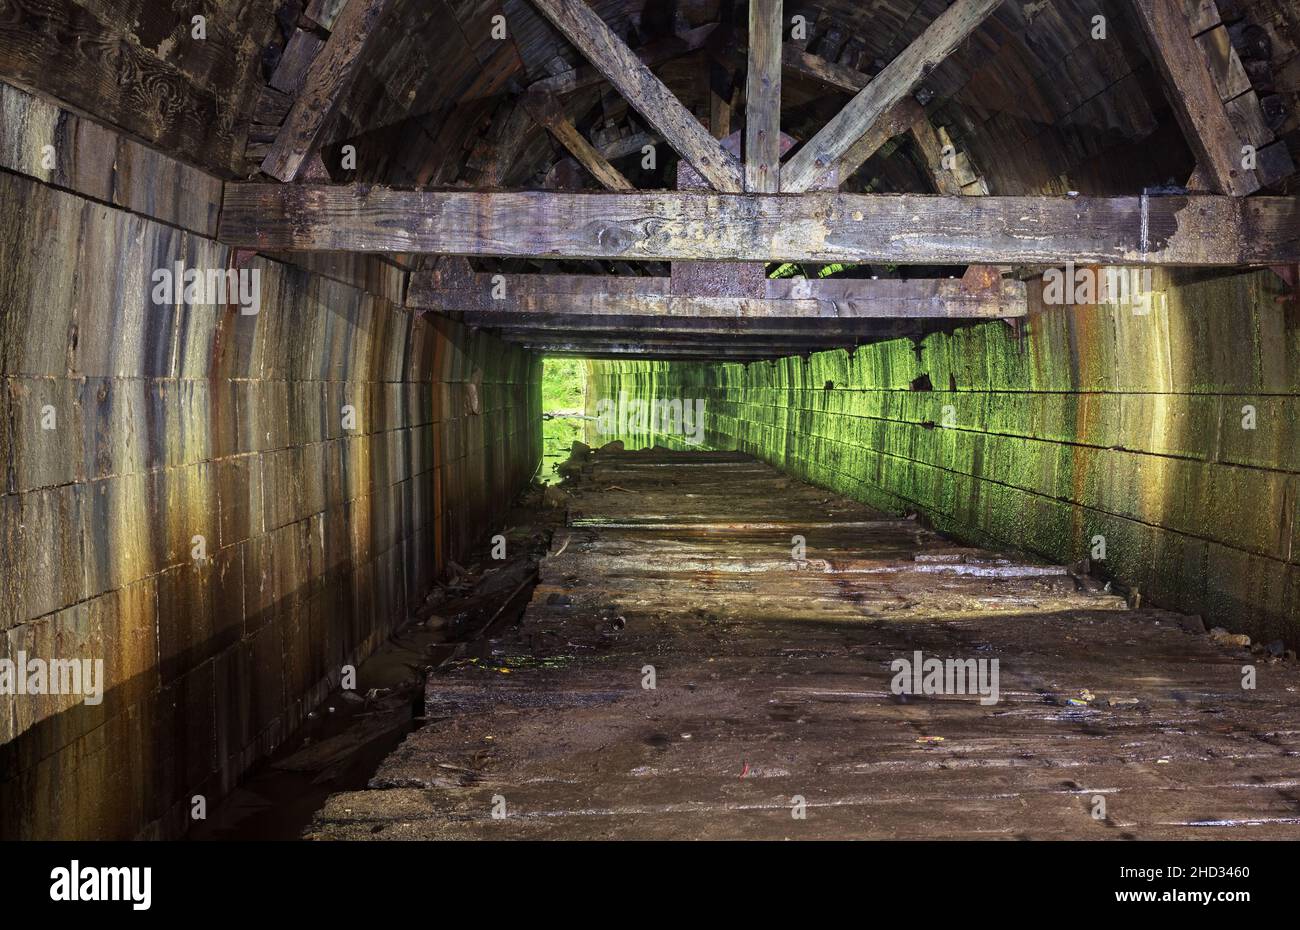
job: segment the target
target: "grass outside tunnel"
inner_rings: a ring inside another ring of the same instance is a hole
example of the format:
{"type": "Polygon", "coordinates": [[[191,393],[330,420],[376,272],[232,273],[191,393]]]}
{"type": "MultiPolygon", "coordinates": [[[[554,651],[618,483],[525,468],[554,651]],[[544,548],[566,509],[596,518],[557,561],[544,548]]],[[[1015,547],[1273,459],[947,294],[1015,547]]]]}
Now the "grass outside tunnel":
{"type": "Polygon", "coordinates": [[[540,480],[548,484],[558,480],[554,467],[567,458],[573,442],[584,438],[584,414],[587,386],[587,365],[584,360],[567,358],[546,358],[543,362],[542,387],[543,436],[543,457],[540,480]]]}

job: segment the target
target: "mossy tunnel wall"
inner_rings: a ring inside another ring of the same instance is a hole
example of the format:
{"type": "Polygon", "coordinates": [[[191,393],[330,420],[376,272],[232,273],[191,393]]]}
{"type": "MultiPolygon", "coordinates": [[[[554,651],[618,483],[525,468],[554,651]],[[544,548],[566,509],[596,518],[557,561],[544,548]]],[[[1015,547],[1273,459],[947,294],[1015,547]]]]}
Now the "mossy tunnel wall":
{"type": "Polygon", "coordinates": [[[154,271],[173,268],[226,269],[238,258],[212,238],[221,182],[112,135],[31,96],[0,86],[0,388],[0,528],[0,657],[102,657],[103,703],[83,703],[81,694],[0,695],[0,836],[7,838],[178,836],[187,829],[195,795],[214,805],[250,767],[278,747],[340,680],[344,665],[360,663],[422,601],[444,565],[482,538],[534,472],[540,456],[540,358],[449,320],[420,317],[400,306],[400,273],[391,264],[301,259],[299,265],[244,254],[237,261],[260,274],[261,307],[254,315],[236,305],[154,299],[154,271]],[[42,144],[59,141],[60,164],[41,166],[42,144]],[[152,168],[138,183],[130,171],[141,158],[152,168]]]}
{"type": "MultiPolygon", "coordinates": [[[[1104,537],[1105,559],[1093,562],[1104,574],[1138,590],[1146,602],[1193,614],[1261,639],[1300,640],[1300,550],[1296,536],[1300,446],[1295,397],[1300,390],[1300,324],[1295,303],[1277,301],[1285,288],[1272,272],[1155,274],[1149,312],[1136,312],[1133,304],[1045,306],[1041,280],[1030,282],[1031,314],[1020,329],[996,321],[929,337],[748,364],[594,360],[589,366],[588,414],[617,410],[617,399],[704,401],[704,448],[744,450],[793,474],[893,513],[916,512],[942,531],[975,544],[1018,547],[1067,564],[1092,555],[1097,537],[1104,537]]],[[[624,438],[630,445],[690,445],[679,432],[619,419],[615,412],[595,439],[624,438]]]]}
{"type": "MultiPolygon", "coordinates": [[[[541,455],[541,358],[486,332],[402,306],[415,257],[252,253],[217,241],[223,183],[257,177],[332,22],[300,17],[304,3],[205,2],[51,0],[0,18],[0,612],[0,656],[103,658],[102,704],[72,694],[0,695],[0,839],[172,837],[186,832],[196,795],[213,805],[292,734],[329,691],[420,603],[446,564],[500,527],[506,507],[536,472],[541,455]],[[257,272],[261,307],[153,296],[154,273],[176,267],[257,272]],[[206,15],[206,37],[194,38],[192,13],[206,15]]],[[[793,474],[895,513],[914,511],[957,538],[1076,562],[1105,537],[1099,569],[1156,602],[1262,638],[1300,642],[1298,311],[1271,272],[1156,275],[1167,300],[1144,317],[1118,306],[1044,307],[1039,293],[1022,329],[994,321],[927,337],[752,364],[593,362],[587,366],[589,411],[607,398],[703,400],[705,448],[744,450],[793,474]]],[[[966,194],[1132,194],[1195,167],[1126,4],[1105,1],[1113,43],[1089,35],[1095,4],[1058,0],[1053,4],[1005,4],[975,40],[928,74],[928,118],[959,142],[966,194]]],[[[567,161],[515,92],[584,62],[528,3],[395,1],[301,179],[437,188],[550,189],[565,182],[567,161]],[[510,42],[490,36],[498,5],[510,16],[510,42]],[[355,142],[356,170],[338,163],[341,144],[355,142]]],[[[1295,136],[1296,19],[1288,2],[1249,0],[1230,19],[1268,30],[1277,54],[1257,52],[1227,92],[1278,125],[1249,127],[1264,162],[1295,136]]],[[[804,3],[815,30],[807,51],[868,75],[903,51],[944,4],[885,29],[871,4],[804,3]]],[[[639,44],[723,21],[720,4],[602,0],[589,5],[639,44]]],[[[872,191],[930,191],[925,153],[890,141],[874,161],[872,191]]],[[[844,104],[790,73],[783,127],[806,141],[844,104]]],[[[690,112],[711,111],[718,95],[702,53],[661,73],[690,112]]],[[[601,147],[645,131],[610,92],[591,88],[602,124],[568,113],[601,147]]],[[[628,175],[636,187],[672,186],[673,157],[628,175]]],[[[632,431],[632,444],[686,445],[681,436],[632,431]]],[[[342,3],[309,4],[333,17],[342,3]]]]}

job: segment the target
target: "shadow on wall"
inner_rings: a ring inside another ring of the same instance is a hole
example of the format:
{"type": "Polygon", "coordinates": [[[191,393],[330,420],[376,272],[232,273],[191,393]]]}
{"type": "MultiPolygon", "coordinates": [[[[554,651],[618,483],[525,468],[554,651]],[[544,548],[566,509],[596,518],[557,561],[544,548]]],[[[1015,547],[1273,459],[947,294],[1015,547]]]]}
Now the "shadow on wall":
{"type": "Polygon", "coordinates": [[[1067,564],[1089,557],[1095,571],[1133,588],[1149,603],[1195,614],[1258,639],[1300,641],[1300,549],[1296,536],[1300,475],[1300,323],[1295,302],[1278,302],[1284,287],[1270,271],[1222,274],[1156,271],[1150,284],[1158,298],[1142,313],[1129,303],[1050,305],[1031,281],[1031,314],[1019,332],[998,321],[930,335],[919,345],[901,340],[765,363],[592,362],[592,395],[604,397],[699,397],[705,399],[705,447],[744,450],[803,478],[893,513],[920,512],[938,529],[975,544],[1018,547],[1067,564]]]}
{"type": "Polygon", "coordinates": [[[0,175],[0,446],[5,463],[0,504],[0,660],[102,658],[106,682],[103,704],[83,706],[78,695],[0,695],[0,836],[6,838],[119,838],[178,835],[186,829],[193,795],[204,794],[210,807],[251,766],[295,730],[308,710],[425,595],[442,562],[482,535],[534,473],[540,453],[538,365],[533,356],[448,320],[416,318],[387,298],[382,268],[371,292],[260,257],[260,309],[255,315],[201,301],[154,301],[152,271],[162,268],[226,269],[230,251],[208,239],[14,175],[0,175]]]}

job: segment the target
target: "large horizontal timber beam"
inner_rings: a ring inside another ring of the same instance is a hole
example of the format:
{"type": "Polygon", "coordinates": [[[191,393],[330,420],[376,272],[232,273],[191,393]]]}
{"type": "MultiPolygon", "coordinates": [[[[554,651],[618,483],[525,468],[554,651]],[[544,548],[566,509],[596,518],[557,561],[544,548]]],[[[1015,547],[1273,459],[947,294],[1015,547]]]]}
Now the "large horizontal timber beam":
{"type": "Polygon", "coordinates": [[[837,319],[986,318],[1025,316],[1026,288],[1022,281],[1000,280],[988,283],[957,279],[768,279],[762,282],[762,294],[674,294],[671,278],[586,275],[488,275],[440,269],[412,274],[407,299],[408,306],[445,311],[473,311],[484,314],[534,314],[540,318],[560,313],[598,317],[627,316],[769,319],[824,318],[837,319]]]}
{"type": "Polygon", "coordinates": [[[1199,195],[1120,197],[985,197],[817,192],[795,196],[673,191],[614,193],[464,191],[413,191],[363,185],[287,185],[230,182],[225,188],[219,238],[230,246],[261,250],[449,254],[467,256],[652,260],[712,260],[923,265],[1094,263],[1098,264],[1230,267],[1300,262],[1300,198],[1199,195]]]}
{"type": "Polygon", "coordinates": [[[670,360],[725,361],[743,362],[776,359],[793,354],[807,354],[820,349],[808,349],[793,351],[776,346],[761,347],[681,346],[665,346],[636,341],[598,346],[544,341],[533,343],[518,343],[524,348],[550,356],[595,359],[615,359],[633,357],[639,360],[670,360]]]}
{"type": "Polygon", "coordinates": [[[832,341],[813,336],[789,337],[739,336],[721,340],[704,340],[689,334],[666,334],[652,330],[644,333],[604,334],[584,333],[563,335],[553,334],[523,334],[508,332],[500,334],[504,340],[531,346],[540,345],[563,345],[596,351],[628,344],[651,346],[659,349],[698,348],[741,350],[776,356],[790,354],[795,351],[823,351],[867,341],[861,337],[832,341]]]}
{"type": "Polygon", "coordinates": [[[636,315],[591,315],[563,312],[541,314],[533,312],[466,311],[458,317],[464,324],[521,336],[539,336],[544,334],[557,337],[590,333],[603,336],[652,332],[704,336],[793,336],[812,335],[837,342],[844,339],[889,339],[921,334],[933,321],[900,319],[752,318],[696,317],[636,315]]]}

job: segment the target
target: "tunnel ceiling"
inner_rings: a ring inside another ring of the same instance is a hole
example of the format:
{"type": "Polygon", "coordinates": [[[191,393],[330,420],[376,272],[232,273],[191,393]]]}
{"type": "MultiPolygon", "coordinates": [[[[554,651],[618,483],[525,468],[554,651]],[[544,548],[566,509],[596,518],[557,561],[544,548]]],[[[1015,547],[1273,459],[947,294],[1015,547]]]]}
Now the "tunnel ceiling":
{"type": "MultiPolygon", "coordinates": [[[[936,125],[945,127],[991,193],[1133,193],[1145,185],[1184,182],[1195,162],[1180,134],[1127,1],[1044,0],[1036,3],[1004,2],[915,92],[936,125]],[[1107,42],[1091,39],[1096,15],[1106,16],[1107,42]]],[[[434,2],[395,0],[330,134],[334,143],[357,143],[358,170],[348,178],[401,185],[444,185],[481,183],[516,95],[531,84],[587,62],[527,0],[434,2]],[[508,40],[491,39],[492,16],[506,16],[508,40]]],[[[659,65],[655,71],[688,108],[706,120],[717,62],[732,70],[743,93],[747,37],[746,4],[727,0],[669,3],[647,0],[594,0],[590,5],[633,50],[716,24],[706,46],[659,65]]],[[[807,41],[785,38],[819,58],[872,76],[901,52],[949,5],[941,0],[870,2],[786,3],[785,18],[806,17],[807,41]]],[[[786,69],[783,86],[782,128],[800,142],[821,127],[852,94],[786,69]]],[[[604,82],[566,97],[563,104],[580,129],[600,139],[646,131],[643,123],[614,89],[604,82]]],[[[930,186],[909,145],[886,146],[850,181],[849,190],[928,191],[930,186]]],[[[567,155],[534,124],[501,168],[501,183],[519,187],[544,185],[567,155]]],[[[672,174],[633,178],[643,186],[672,186],[672,174]]],[[[579,170],[576,182],[595,188],[599,184],[579,170]]],[[[636,159],[625,157],[618,164],[636,172],[636,159]]],[[[1253,5],[1264,19],[1272,0],[1253,5]]],[[[743,121],[743,108],[733,115],[733,129],[743,121]]]]}
{"type": "MultiPolygon", "coordinates": [[[[637,189],[680,187],[678,155],[665,143],[652,169],[642,165],[642,143],[659,141],[651,125],[599,74],[575,90],[564,82],[594,69],[530,0],[392,0],[333,119],[314,178],[398,186],[600,190],[604,186],[547,128],[532,99],[543,97],[637,189]],[[355,147],[355,168],[344,166],[344,146],[355,147]]],[[[839,186],[845,191],[1024,195],[1068,193],[1118,195],[1188,184],[1198,160],[1180,127],[1130,0],[1042,0],[1002,3],[910,92],[934,130],[933,145],[952,144],[959,190],[939,182],[920,136],[900,129],[839,186]]],[[[907,49],[950,6],[943,0],[785,3],[783,46],[812,66],[782,68],[780,125],[795,153],[852,99],[854,80],[866,82],[907,49]]],[[[550,352],[699,358],[698,347],[729,343],[724,357],[744,358],[807,350],[930,333],[953,325],[949,320],[852,321],[833,328],[824,320],[792,320],[785,327],[715,320],[696,325],[628,312],[616,318],[537,321],[525,315],[503,324],[499,306],[460,317],[550,352]]],[[[735,0],[593,0],[589,6],[629,48],[645,55],[666,87],[717,137],[720,99],[729,131],[744,130],[749,4],[735,0]]],[[[479,258],[460,267],[467,293],[487,283],[468,274],[544,272],[656,277],[672,292],[701,293],[744,274],[716,267],[690,276],[680,262],[670,275],[667,262],[479,258]]],[[[1272,92],[1271,70],[1283,67],[1291,38],[1261,47],[1257,20],[1295,30],[1298,23],[1267,0],[1226,12],[1261,92],[1272,92]]],[[[793,274],[831,273],[839,277],[961,278],[966,267],[797,267],[793,274]]],[[[278,129],[273,120],[251,128],[246,165],[253,176],[278,129]]],[[[1193,32],[1219,21],[1212,2],[1188,2],[1193,32]]],[[[1296,132],[1287,99],[1271,109],[1272,130],[1296,132]]],[[[285,56],[292,60],[303,21],[281,30],[285,56]]],[[[278,45],[268,47],[264,73],[275,84],[278,45]]],[[[400,258],[419,272],[433,268],[432,255],[400,258]]],[[[307,14],[329,17],[329,4],[316,1],[307,14]]]]}
{"type": "MultiPolygon", "coordinates": [[[[182,158],[232,177],[252,177],[344,2],[340,0],[212,0],[204,4],[166,0],[62,0],[37,7],[23,5],[0,28],[0,47],[7,78],[56,98],[182,158]],[[206,14],[206,40],[190,41],[191,17],[206,14]]],[[[944,129],[990,194],[1134,193],[1147,184],[1184,183],[1194,161],[1174,119],[1129,0],[1006,0],[914,90],[934,125],[944,129]],[[1106,42],[1092,39],[1097,15],[1106,17],[1106,42]]],[[[571,178],[555,170],[569,156],[533,121],[503,150],[512,104],[535,83],[587,62],[527,0],[391,0],[324,137],[335,148],[348,141],[358,144],[356,171],[329,167],[335,178],[403,185],[480,184],[486,177],[514,187],[565,183],[597,187],[582,171],[571,178]],[[495,16],[505,16],[507,39],[491,37],[495,16]]],[[[706,122],[720,69],[733,77],[732,129],[742,125],[748,5],[740,0],[591,0],[590,7],[634,50],[713,29],[700,46],[656,64],[654,69],[684,104],[706,122]]],[[[1225,37],[1234,47],[1227,80],[1235,92],[1254,92],[1270,133],[1298,148],[1300,10],[1289,0],[1218,0],[1225,37]]],[[[815,3],[789,1],[784,19],[805,18],[806,37],[784,39],[817,60],[871,77],[915,40],[948,4],[942,0],[825,0],[815,3]]],[[[607,82],[561,97],[567,112],[598,147],[646,127],[607,82]]],[[[781,127],[800,143],[835,114],[851,94],[785,68],[781,127]]],[[[912,144],[896,140],[882,148],[846,186],[862,190],[930,190],[912,144]]],[[[654,175],[632,178],[641,186],[673,186],[672,153],[665,147],[665,162],[654,175]]],[[[1194,23],[1215,0],[1185,0],[1194,23]]]]}
{"type": "MultiPolygon", "coordinates": [[[[0,22],[0,52],[7,76],[227,178],[274,182],[264,168],[293,108],[307,102],[310,73],[356,22],[356,10],[373,10],[376,26],[350,57],[355,61],[307,162],[285,177],[302,182],[363,182],[405,188],[600,190],[607,186],[556,136],[554,120],[564,123],[637,190],[677,189],[684,164],[669,144],[657,144],[655,165],[642,165],[642,144],[663,142],[645,120],[529,0],[291,0],[277,7],[248,0],[215,0],[203,6],[208,37],[197,43],[188,36],[198,4],[142,0],[62,0],[0,22]],[[101,61],[89,49],[117,48],[101,61]]],[[[1132,195],[1148,189],[1181,190],[1192,184],[1198,158],[1170,102],[1170,88],[1151,52],[1132,0],[1005,0],[930,70],[904,99],[927,129],[899,122],[839,187],[845,192],[987,195],[1132,195]],[[946,180],[934,168],[941,143],[956,155],[946,180]]],[[[780,123],[792,156],[950,7],[944,0],[787,1],[783,9],[785,65],[781,68],[780,123]]],[[[1292,194],[1296,176],[1288,153],[1300,150],[1300,10],[1289,0],[1184,0],[1185,11],[1237,134],[1266,140],[1276,158],[1260,176],[1260,192],[1292,194]]],[[[741,0],[592,0],[587,5],[628,48],[644,56],[671,93],[718,138],[744,134],[749,5],[741,0]]],[[[473,274],[546,272],[648,278],[673,285],[654,300],[701,292],[745,273],[715,266],[678,288],[691,263],[650,260],[499,258],[489,252],[457,266],[462,284],[473,274]]],[[[768,275],[959,280],[967,267],[908,265],[765,268],[768,275]]],[[[933,330],[938,323],[888,324],[823,328],[836,346],[933,330]]],[[[721,324],[702,332],[681,324],[678,336],[686,342],[714,342],[742,334],[721,324]]],[[[663,318],[628,312],[606,332],[643,333],[663,318]]],[[[432,271],[434,256],[390,254],[407,271],[432,271]]],[[[767,335],[800,335],[808,319],[767,335]]]]}

